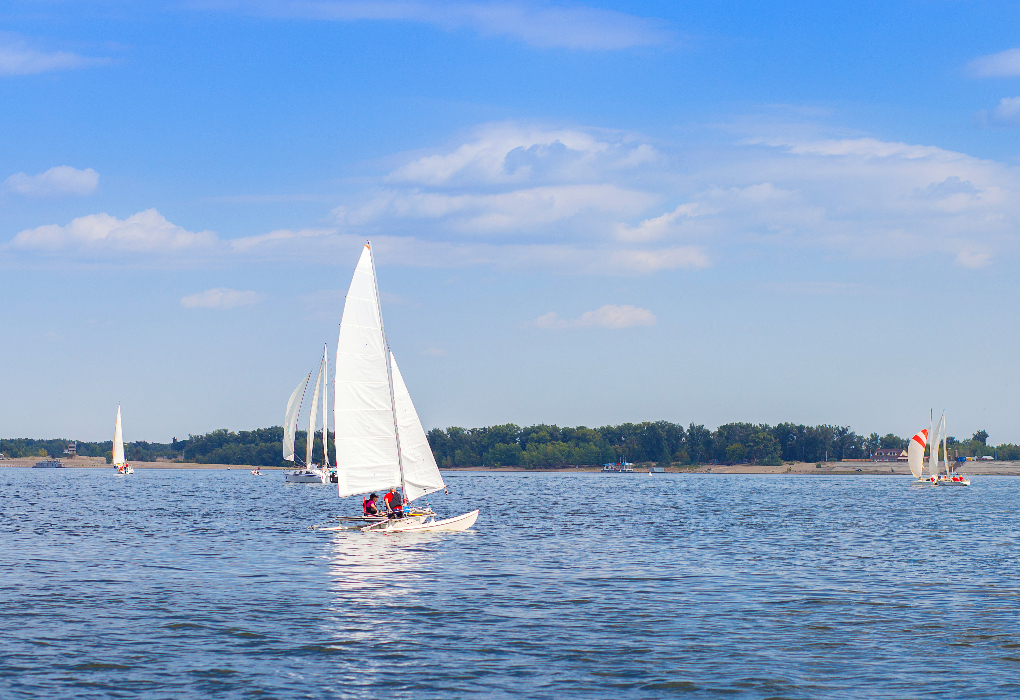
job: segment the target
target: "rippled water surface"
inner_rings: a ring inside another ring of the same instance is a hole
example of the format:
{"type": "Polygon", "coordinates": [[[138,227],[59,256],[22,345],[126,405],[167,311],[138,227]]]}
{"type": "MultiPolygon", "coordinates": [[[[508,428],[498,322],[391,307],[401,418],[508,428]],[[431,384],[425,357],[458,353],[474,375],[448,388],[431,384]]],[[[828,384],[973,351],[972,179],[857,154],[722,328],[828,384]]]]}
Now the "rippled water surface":
{"type": "Polygon", "coordinates": [[[253,478],[245,471],[140,470],[126,479],[106,470],[0,469],[0,698],[191,698],[722,697],[986,698],[1020,696],[1018,480],[978,476],[970,488],[913,488],[904,477],[542,474],[447,474],[452,494],[434,499],[437,509],[450,516],[479,506],[483,512],[473,532],[390,535],[312,531],[307,526],[360,508],[360,501],[340,502],[331,486],[285,485],[279,472],[253,478]]]}

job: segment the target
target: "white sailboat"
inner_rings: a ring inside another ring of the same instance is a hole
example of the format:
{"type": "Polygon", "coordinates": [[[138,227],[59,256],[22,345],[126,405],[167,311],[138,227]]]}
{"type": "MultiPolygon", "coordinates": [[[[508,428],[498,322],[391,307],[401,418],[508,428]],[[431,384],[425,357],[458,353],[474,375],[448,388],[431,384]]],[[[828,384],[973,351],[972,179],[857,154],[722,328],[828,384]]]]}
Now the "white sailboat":
{"type": "Polygon", "coordinates": [[[364,531],[379,531],[466,530],[474,524],[479,514],[478,509],[449,519],[437,519],[427,499],[429,494],[446,488],[408,391],[387,341],[383,324],[377,281],[370,244],[365,244],[346,299],[339,333],[334,382],[334,422],[338,493],[341,498],[400,488],[404,505],[402,517],[363,516],[340,518],[342,522],[356,522],[364,531]]]}
{"type": "Polygon", "coordinates": [[[121,413],[121,407],[118,403],[118,408],[115,426],[112,450],[112,464],[118,474],[133,474],[134,470],[125,460],[121,413]]]}
{"type": "Polygon", "coordinates": [[[908,466],[919,484],[932,485],[969,486],[970,480],[957,473],[949,459],[947,444],[947,434],[945,424],[945,412],[933,430],[923,430],[913,436],[908,446],[908,466]],[[931,437],[928,464],[929,477],[923,477],[924,452],[930,436],[931,437]],[[939,459],[940,446],[943,459],[939,459]]]}
{"type": "MultiPolygon", "coordinates": [[[[311,483],[326,484],[329,480],[327,414],[326,389],[328,370],[328,348],[324,347],[324,354],[320,364],[309,409],[309,419],[306,443],[305,468],[285,471],[285,481],[289,483],[311,483]],[[315,432],[318,415],[318,405],[320,392],[322,396],[323,430],[323,447],[324,457],[322,466],[312,463],[315,432]]],[[[300,389],[303,397],[304,388],[311,376],[311,372],[295,390],[290,398],[285,419],[284,452],[284,459],[294,462],[294,444],[300,404],[297,398],[300,389]]]]}

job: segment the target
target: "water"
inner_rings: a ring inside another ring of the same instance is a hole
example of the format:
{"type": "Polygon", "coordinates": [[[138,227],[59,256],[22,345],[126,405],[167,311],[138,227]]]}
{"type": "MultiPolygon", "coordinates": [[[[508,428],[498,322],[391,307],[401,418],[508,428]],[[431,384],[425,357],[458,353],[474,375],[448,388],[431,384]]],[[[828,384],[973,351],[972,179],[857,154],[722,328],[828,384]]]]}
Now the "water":
{"type": "Polygon", "coordinates": [[[435,499],[450,516],[479,506],[483,512],[473,532],[391,535],[312,532],[307,526],[342,512],[330,487],[283,484],[279,472],[256,478],[243,471],[139,471],[127,479],[104,470],[1,469],[0,474],[0,698],[410,698],[507,697],[988,698],[1020,695],[1020,649],[1017,506],[1020,482],[1006,477],[977,477],[969,488],[911,488],[903,477],[542,474],[447,474],[453,496],[435,499]]]}

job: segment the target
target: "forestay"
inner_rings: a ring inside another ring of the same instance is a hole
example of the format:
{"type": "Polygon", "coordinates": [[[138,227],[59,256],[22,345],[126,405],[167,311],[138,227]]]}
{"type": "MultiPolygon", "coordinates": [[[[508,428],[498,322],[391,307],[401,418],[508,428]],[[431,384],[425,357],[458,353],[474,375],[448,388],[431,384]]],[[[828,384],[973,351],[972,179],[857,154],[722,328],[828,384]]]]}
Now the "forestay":
{"type": "Polygon", "coordinates": [[[410,501],[442,489],[445,485],[408,391],[397,366],[395,359],[391,353],[390,357],[394,391],[394,403],[400,440],[400,453],[404,479],[404,497],[410,501]]]}
{"type": "Polygon", "coordinates": [[[284,425],[283,448],[283,460],[294,461],[294,446],[297,427],[298,415],[304,390],[310,378],[310,374],[301,380],[289,398],[286,411],[284,425]]]}
{"type": "Polygon", "coordinates": [[[346,298],[339,334],[335,367],[334,425],[339,496],[344,497],[399,486],[401,482],[387,363],[388,356],[370,247],[365,245],[346,298]]]}

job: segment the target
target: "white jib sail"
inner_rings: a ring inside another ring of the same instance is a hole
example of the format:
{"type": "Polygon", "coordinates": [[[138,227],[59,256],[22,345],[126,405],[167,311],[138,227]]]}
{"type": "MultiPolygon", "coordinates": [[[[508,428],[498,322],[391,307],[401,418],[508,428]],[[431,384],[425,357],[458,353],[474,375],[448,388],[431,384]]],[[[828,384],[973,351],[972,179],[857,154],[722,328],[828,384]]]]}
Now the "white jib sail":
{"type": "Polygon", "coordinates": [[[327,470],[330,464],[328,458],[328,421],[327,404],[328,360],[328,346],[324,345],[324,352],[321,375],[322,381],[322,414],[323,418],[322,433],[323,459],[322,467],[327,470]]]}
{"type": "Polygon", "coordinates": [[[914,477],[920,479],[923,472],[923,458],[929,430],[925,429],[914,435],[909,442],[908,447],[908,465],[914,477]]]}
{"type": "Polygon", "coordinates": [[[929,472],[931,476],[937,477],[939,470],[939,445],[942,435],[944,419],[944,413],[933,432],[930,443],[929,466],[929,472]]]}
{"type": "Polygon", "coordinates": [[[122,466],[125,462],[123,436],[122,429],[121,410],[120,405],[118,405],[117,417],[116,420],[112,451],[112,464],[115,466],[122,466]]]}
{"type": "Polygon", "coordinates": [[[344,497],[399,486],[401,482],[387,364],[387,350],[370,247],[365,245],[346,298],[339,334],[335,367],[334,392],[334,427],[339,497],[344,497]]]}
{"type": "Polygon", "coordinates": [[[286,411],[284,425],[283,448],[283,460],[294,461],[294,446],[299,412],[304,390],[311,375],[310,374],[301,380],[289,398],[286,411]]]}
{"type": "Polygon", "coordinates": [[[306,468],[312,466],[312,459],[316,424],[317,422],[318,402],[323,370],[322,369],[322,363],[320,362],[319,372],[315,381],[312,399],[310,405],[308,429],[306,443],[306,468]]]}
{"type": "Polygon", "coordinates": [[[397,366],[395,359],[391,353],[391,368],[393,379],[395,407],[400,438],[400,447],[404,477],[404,497],[410,501],[444,488],[445,486],[423,428],[408,391],[397,366]]]}

